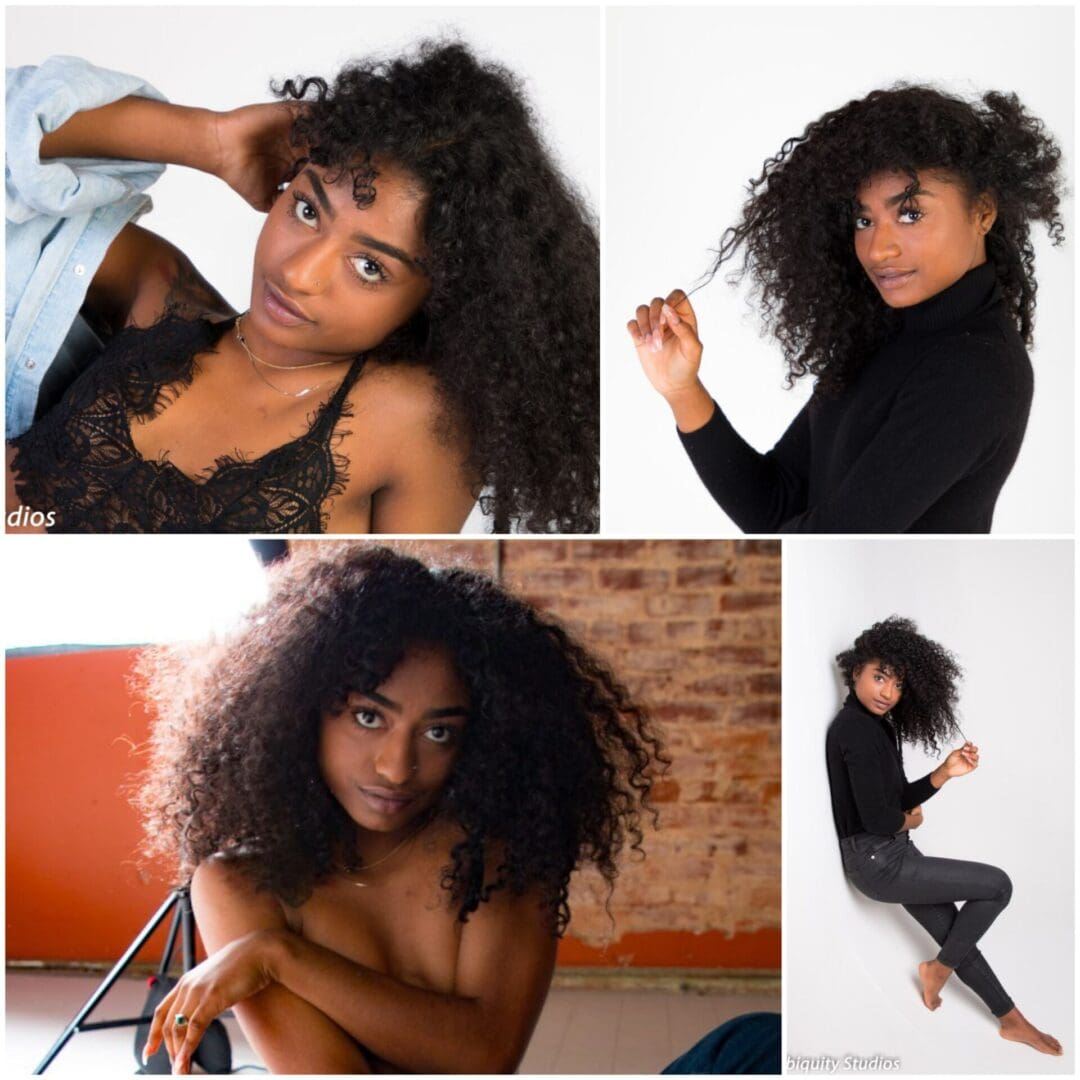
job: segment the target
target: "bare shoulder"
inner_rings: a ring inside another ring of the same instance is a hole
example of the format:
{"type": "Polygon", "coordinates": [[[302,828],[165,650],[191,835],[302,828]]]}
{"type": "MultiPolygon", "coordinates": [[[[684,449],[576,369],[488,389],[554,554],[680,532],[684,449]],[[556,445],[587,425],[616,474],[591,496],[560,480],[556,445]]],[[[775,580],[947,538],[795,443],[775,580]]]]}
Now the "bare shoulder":
{"type": "Polygon", "coordinates": [[[364,410],[376,410],[379,423],[416,437],[423,436],[442,442],[453,442],[456,436],[456,426],[445,413],[436,376],[429,368],[417,364],[368,361],[362,377],[353,389],[352,397],[364,410]]]}
{"type": "Polygon", "coordinates": [[[192,877],[191,892],[196,914],[205,936],[208,924],[231,937],[230,931],[241,932],[257,929],[283,927],[288,923],[283,905],[273,893],[258,888],[251,871],[253,864],[251,858],[215,855],[199,864],[192,877]]]}

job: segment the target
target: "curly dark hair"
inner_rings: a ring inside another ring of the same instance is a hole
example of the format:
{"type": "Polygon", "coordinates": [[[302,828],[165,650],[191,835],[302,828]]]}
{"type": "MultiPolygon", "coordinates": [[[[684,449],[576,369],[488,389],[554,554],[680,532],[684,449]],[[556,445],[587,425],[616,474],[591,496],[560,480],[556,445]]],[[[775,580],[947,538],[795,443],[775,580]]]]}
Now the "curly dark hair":
{"type": "Polygon", "coordinates": [[[855,673],[869,661],[878,660],[902,681],[901,697],[889,713],[901,741],[919,743],[932,755],[938,754],[942,745],[960,734],[954,711],[958,695],[957,684],[963,673],[953,654],[941,645],[920,634],[914,621],[894,615],[873,625],[858,636],[851,648],[835,657],[850,690],[854,690],[855,673]]]}
{"type": "Polygon", "coordinates": [[[306,148],[306,159],[332,170],[334,180],[351,171],[354,199],[361,208],[377,198],[378,164],[393,163],[417,180],[425,196],[424,233],[432,290],[417,316],[382,344],[380,359],[424,364],[434,372],[447,418],[464,429],[471,448],[467,464],[488,493],[481,499],[497,530],[592,532],[598,528],[599,423],[599,246],[594,219],[545,146],[519,80],[503,66],[478,59],[463,43],[426,42],[413,54],[389,60],[367,59],[344,68],[331,85],[317,77],[291,79],[271,88],[277,96],[308,102],[291,131],[292,145],[306,148]]]}
{"type": "Polygon", "coordinates": [[[441,880],[463,921],[497,889],[538,890],[555,932],[562,934],[569,919],[568,879],[585,862],[596,867],[611,889],[617,874],[616,856],[626,846],[641,852],[642,822],[655,776],[668,762],[648,716],[605,665],[558,625],[480,574],[459,568],[437,569],[386,548],[333,542],[293,546],[295,553],[271,569],[270,595],[227,640],[203,646],[155,648],[142,653],[137,672],[145,698],[156,711],[148,769],[134,797],[145,823],[148,853],[179,858],[182,875],[215,853],[255,853],[241,863],[258,886],[293,904],[302,903],[316,883],[336,872],[357,870],[356,827],[324,782],[317,760],[321,714],[342,708],[350,692],[368,693],[385,681],[411,645],[439,644],[448,651],[470,696],[470,711],[458,759],[435,812],[463,832],[441,880]],[[503,853],[494,872],[484,858],[494,850],[503,853]]]}
{"type": "Polygon", "coordinates": [[[893,171],[908,175],[914,192],[918,171],[938,170],[960,183],[969,201],[988,193],[997,205],[997,217],[986,239],[988,261],[994,265],[1008,309],[1024,341],[1031,344],[1036,288],[1030,221],[1043,221],[1055,246],[1063,241],[1063,226],[1058,210],[1063,186],[1060,149],[1039,119],[1029,114],[1016,95],[990,91],[972,103],[927,86],[900,84],[852,101],[809,124],[801,135],[789,138],[750,183],[740,222],[723,234],[710,277],[741,248],[744,259],[734,278],[750,273],[765,323],[780,343],[788,367],[787,386],[809,373],[821,394],[836,394],[852,383],[866,359],[874,354],[899,324],[899,313],[886,307],[854,255],[855,192],[874,174],[893,171]]]}

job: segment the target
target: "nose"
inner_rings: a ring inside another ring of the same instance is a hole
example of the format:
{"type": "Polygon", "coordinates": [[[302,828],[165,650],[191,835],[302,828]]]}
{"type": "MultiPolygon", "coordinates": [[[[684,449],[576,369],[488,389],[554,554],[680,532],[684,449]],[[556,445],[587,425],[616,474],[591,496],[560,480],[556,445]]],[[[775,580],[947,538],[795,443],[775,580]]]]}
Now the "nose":
{"type": "Polygon", "coordinates": [[[412,777],[416,767],[414,744],[407,731],[399,733],[389,733],[381,742],[374,762],[376,774],[389,784],[396,786],[404,786],[412,777]]]}
{"type": "Polygon", "coordinates": [[[330,281],[335,257],[332,247],[321,238],[313,238],[294,249],[280,265],[280,274],[282,282],[289,291],[296,294],[317,294],[324,291],[330,281]]]}
{"type": "Polygon", "coordinates": [[[868,253],[870,264],[877,266],[897,258],[901,252],[899,237],[892,222],[885,221],[875,224],[870,231],[868,253]]]}

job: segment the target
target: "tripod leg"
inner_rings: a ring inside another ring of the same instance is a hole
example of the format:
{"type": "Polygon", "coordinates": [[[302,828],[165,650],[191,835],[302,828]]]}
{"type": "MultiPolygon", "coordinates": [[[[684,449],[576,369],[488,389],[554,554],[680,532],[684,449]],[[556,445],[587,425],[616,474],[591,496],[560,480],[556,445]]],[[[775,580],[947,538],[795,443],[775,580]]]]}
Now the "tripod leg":
{"type": "Polygon", "coordinates": [[[181,890],[174,890],[140,933],[103,981],[67,1026],[34,1071],[33,1075],[38,1075],[43,1073],[61,1050],[78,1030],[79,1026],[100,1002],[168,914],[181,898],[181,890]]]}
{"type": "Polygon", "coordinates": [[[185,887],[181,891],[179,913],[182,935],[182,951],[183,971],[188,973],[195,965],[195,923],[189,888],[185,887]]]}

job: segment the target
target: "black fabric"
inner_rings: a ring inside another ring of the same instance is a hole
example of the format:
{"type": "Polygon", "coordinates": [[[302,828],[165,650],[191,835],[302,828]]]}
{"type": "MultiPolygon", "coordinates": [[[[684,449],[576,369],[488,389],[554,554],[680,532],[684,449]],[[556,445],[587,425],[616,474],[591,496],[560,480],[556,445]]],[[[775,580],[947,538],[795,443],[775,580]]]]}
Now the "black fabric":
{"type": "Polygon", "coordinates": [[[940,946],[937,959],[948,967],[983,1000],[992,1013],[1000,1019],[1015,1006],[976,944],[1012,899],[1012,884],[1006,872],[992,865],[968,861],[923,856],[907,833],[883,841],[881,837],[861,833],[840,843],[845,872],[853,885],[873,900],[900,904],[921,924],[940,946]],[[955,902],[964,902],[958,910],[955,902]]]}
{"type": "Polygon", "coordinates": [[[16,449],[17,490],[24,507],[56,514],[52,532],[315,533],[325,531],[325,503],[345,488],[347,461],[333,450],[338,420],[350,414],[346,396],[363,368],[358,357],[335,394],[312,415],[307,432],[251,461],[238,452],[220,457],[206,474],[193,480],[166,460],[147,461],[139,455],[130,437],[130,419],[155,415],[192,383],[197,355],[213,351],[222,334],[235,324],[167,317],[148,329],[127,329],[110,340],[103,355],[72,385],[59,404],[12,443],[16,449]]]}
{"type": "Polygon", "coordinates": [[[861,833],[892,835],[902,831],[905,813],[933,796],[938,789],[931,783],[929,774],[914,782],[909,782],[904,772],[901,752],[891,722],[867,710],[850,692],[845,704],[829,727],[826,738],[826,756],[834,821],[838,836],[842,839],[861,833]]]}
{"type": "Polygon", "coordinates": [[[756,533],[907,532],[957,533],[990,532],[996,499],[1017,458],[1026,427],[1033,391],[1032,369],[1022,340],[1007,312],[992,264],[986,263],[972,270],[944,292],[902,311],[900,330],[865,365],[852,385],[836,397],[813,396],[772,450],[761,455],[740,437],[718,406],[705,427],[679,436],[708,491],[743,531],[756,533]]]}

